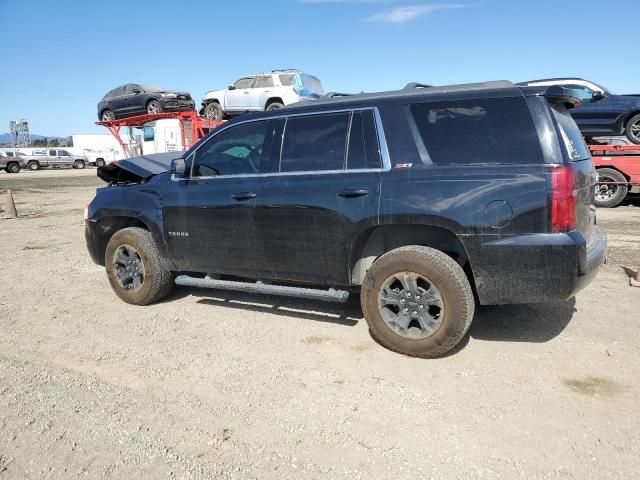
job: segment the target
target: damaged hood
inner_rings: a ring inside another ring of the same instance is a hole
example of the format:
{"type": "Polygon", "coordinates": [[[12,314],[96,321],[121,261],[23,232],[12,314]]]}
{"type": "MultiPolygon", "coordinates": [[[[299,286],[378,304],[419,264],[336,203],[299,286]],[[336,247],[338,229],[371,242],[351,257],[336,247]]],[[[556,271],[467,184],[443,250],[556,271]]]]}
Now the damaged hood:
{"type": "Polygon", "coordinates": [[[172,160],[180,158],[184,152],[180,151],[170,152],[145,155],[121,160],[98,168],[97,172],[97,176],[106,182],[123,183],[139,182],[153,176],[169,171],[172,160]]]}

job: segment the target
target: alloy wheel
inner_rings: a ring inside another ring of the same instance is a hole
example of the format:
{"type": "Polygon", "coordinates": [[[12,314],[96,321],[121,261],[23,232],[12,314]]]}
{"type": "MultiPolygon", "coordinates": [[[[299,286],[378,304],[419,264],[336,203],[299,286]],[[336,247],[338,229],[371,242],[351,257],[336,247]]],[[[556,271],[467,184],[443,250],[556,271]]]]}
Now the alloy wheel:
{"type": "Polygon", "coordinates": [[[387,278],[380,289],[378,295],[378,306],[380,314],[388,327],[396,334],[406,339],[420,340],[430,337],[440,328],[444,318],[444,302],[441,294],[437,287],[427,278],[417,273],[404,271],[396,273],[387,278]]]}
{"type": "Polygon", "coordinates": [[[130,292],[136,292],[141,289],[145,279],[145,269],[140,255],[135,248],[127,244],[123,244],[116,249],[113,256],[113,269],[118,283],[121,288],[130,292]]]}

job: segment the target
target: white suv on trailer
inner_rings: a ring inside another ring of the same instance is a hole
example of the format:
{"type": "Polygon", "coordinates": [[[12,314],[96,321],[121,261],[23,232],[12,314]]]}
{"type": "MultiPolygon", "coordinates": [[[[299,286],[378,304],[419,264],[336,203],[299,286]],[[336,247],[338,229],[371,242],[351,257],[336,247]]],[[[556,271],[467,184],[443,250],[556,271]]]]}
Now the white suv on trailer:
{"type": "Polygon", "coordinates": [[[307,98],[317,98],[324,95],[323,87],[319,79],[314,76],[303,73],[298,70],[275,70],[269,73],[245,76],[237,80],[226,89],[207,92],[202,100],[202,108],[200,112],[206,119],[221,120],[226,116],[236,115],[249,111],[270,111],[294,103],[307,98]]]}

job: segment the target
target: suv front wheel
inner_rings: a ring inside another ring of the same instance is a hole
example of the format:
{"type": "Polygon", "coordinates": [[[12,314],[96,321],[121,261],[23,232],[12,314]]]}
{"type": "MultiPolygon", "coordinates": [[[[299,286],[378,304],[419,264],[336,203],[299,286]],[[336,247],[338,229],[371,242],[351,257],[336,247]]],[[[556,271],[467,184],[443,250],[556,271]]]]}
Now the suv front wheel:
{"type": "Polygon", "coordinates": [[[158,301],[167,296],[173,287],[173,280],[171,272],[159,252],[150,232],[139,227],[129,227],[115,233],[108,242],[105,255],[105,265],[109,281],[114,292],[125,302],[137,305],[147,305],[158,301]]]}
{"type": "Polygon", "coordinates": [[[204,110],[204,117],[210,120],[219,121],[223,120],[223,115],[224,117],[223,111],[221,105],[217,102],[212,102],[207,104],[204,110]]]}
{"type": "Polygon", "coordinates": [[[425,246],[407,246],[390,251],[376,260],[368,271],[363,283],[361,293],[361,303],[364,315],[373,336],[384,346],[394,351],[416,357],[431,358],[441,356],[457,345],[469,329],[474,315],[475,303],[469,282],[462,268],[451,258],[440,251],[425,246]]]}

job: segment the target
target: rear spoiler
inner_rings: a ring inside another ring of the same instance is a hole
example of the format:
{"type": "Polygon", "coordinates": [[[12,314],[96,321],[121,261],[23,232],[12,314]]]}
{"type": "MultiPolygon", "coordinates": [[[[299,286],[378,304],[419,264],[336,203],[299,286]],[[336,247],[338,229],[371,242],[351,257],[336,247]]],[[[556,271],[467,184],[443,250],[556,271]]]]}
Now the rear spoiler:
{"type": "Polygon", "coordinates": [[[568,109],[574,108],[578,106],[582,103],[579,90],[573,89],[558,85],[554,85],[545,90],[543,95],[550,103],[559,104],[563,104],[568,109]]]}

